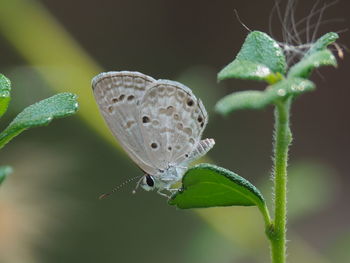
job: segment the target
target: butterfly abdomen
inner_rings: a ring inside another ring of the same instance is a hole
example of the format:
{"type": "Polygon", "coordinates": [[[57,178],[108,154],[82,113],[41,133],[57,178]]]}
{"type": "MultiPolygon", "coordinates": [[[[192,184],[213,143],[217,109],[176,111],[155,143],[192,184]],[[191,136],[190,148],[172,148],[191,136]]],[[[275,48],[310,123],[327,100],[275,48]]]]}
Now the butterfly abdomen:
{"type": "Polygon", "coordinates": [[[197,146],[190,155],[189,158],[192,161],[196,160],[205,155],[215,144],[215,143],[214,139],[210,139],[208,138],[203,140],[202,140],[198,142],[197,146]]]}

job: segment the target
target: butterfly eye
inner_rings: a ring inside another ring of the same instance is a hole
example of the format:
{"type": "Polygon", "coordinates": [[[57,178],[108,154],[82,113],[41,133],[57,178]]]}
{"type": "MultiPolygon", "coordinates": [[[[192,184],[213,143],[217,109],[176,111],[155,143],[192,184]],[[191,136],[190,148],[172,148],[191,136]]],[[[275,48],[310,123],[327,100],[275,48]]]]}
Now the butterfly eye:
{"type": "Polygon", "coordinates": [[[153,177],[149,175],[145,175],[142,180],[142,181],[140,185],[144,190],[149,191],[153,190],[154,188],[155,183],[153,177]]]}
{"type": "Polygon", "coordinates": [[[145,181],[146,179],[146,184],[151,187],[155,186],[154,185],[154,181],[152,177],[153,176],[147,175],[146,174],[145,181]]]}

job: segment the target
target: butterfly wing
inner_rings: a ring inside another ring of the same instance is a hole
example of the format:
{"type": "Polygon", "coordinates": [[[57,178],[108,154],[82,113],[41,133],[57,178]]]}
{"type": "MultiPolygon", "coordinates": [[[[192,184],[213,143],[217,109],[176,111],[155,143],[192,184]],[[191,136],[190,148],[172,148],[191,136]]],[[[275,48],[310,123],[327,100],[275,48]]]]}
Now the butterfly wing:
{"type": "Polygon", "coordinates": [[[156,80],[148,76],[138,72],[120,71],[122,72],[108,72],[99,74],[92,80],[92,84],[94,95],[100,110],[105,120],[113,134],[130,157],[144,172],[155,175],[156,171],[147,153],[140,126],[140,115],[139,104],[145,93],[156,80]]]}
{"type": "Polygon", "coordinates": [[[190,89],[178,82],[166,80],[158,80],[147,90],[141,102],[140,107],[141,125],[143,126],[141,130],[145,145],[145,149],[153,165],[159,169],[164,170],[171,164],[179,164],[183,162],[188,158],[199,142],[203,131],[207,123],[208,117],[207,113],[201,101],[195,97],[190,89]]]}

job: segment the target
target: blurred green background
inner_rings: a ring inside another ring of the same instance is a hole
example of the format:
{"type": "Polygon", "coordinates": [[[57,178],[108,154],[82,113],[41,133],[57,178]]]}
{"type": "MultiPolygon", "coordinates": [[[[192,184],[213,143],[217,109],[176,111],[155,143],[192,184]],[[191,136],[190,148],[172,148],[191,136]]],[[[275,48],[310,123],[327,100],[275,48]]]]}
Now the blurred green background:
{"type": "MultiPolygon", "coordinates": [[[[13,165],[15,171],[0,188],[0,263],[37,262],[112,262],[257,263],[268,262],[268,245],[264,236],[262,219],[256,208],[217,208],[192,211],[181,211],[167,205],[165,199],[154,193],[139,192],[135,195],[130,194],[135,184],[129,185],[107,199],[99,201],[98,196],[131,177],[139,174],[139,170],[120,150],[102,119],[93,98],[90,85],[91,78],[100,71],[117,70],[134,70],[159,78],[178,80],[191,87],[196,95],[202,99],[210,115],[210,121],[204,136],[215,138],[216,144],[209,157],[217,164],[232,170],[259,186],[271,205],[271,138],[273,125],[272,110],[238,112],[227,118],[222,118],[213,112],[213,107],[218,99],[233,91],[264,88],[263,84],[243,81],[227,81],[216,84],[216,73],[234,58],[248,33],[237,20],[233,10],[237,9],[241,18],[249,28],[269,32],[268,21],[275,1],[262,1],[226,0],[222,1],[106,0],[92,1],[74,0],[0,0],[0,71],[13,81],[12,101],[8,112],[1,121],[2,129],[24,107],[57,92],[66,91],[78,94],[81,107],[76,116],[56,121],[44,128],[29,130],[14,140],[1,151],[1,164],[13,165]]],[[[350,93],[348,81],[349,63],[347,52],[345,58],[339,61],[339,69],[323,68],[311,78],[317,83],[317,91],[300,97],[293,106],[292,123],[294,143],[291,149],[289,184],[289,263],[350,262],[350,211],[348,203],[350,130],[348,101],[350,93]]],[[[342,0],[327,10],[323,19],[346,18],[350,10],[350,2],[342,0]]],[[[321,26],[317,36],[349,27],[349,21],[334,21],[321,26]]],[[[296,15],[299,19],[309,15],[313,3],[299,3],[296,15]]],[[[282,41],[280,21],[274,15],[272,29],[277,40],[282,41]]],[[[347,32],[341,34],[339,43],[350,46],[347,32]]]]}

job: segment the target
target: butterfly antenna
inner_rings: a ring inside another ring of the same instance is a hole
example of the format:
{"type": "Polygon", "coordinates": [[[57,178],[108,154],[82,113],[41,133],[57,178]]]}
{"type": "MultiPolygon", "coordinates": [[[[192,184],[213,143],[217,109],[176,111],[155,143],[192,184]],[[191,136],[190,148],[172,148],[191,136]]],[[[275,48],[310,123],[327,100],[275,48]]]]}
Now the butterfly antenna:
{"type": "Polygon", "coordinates": [[[237,9],[234,9],[234,12],[236,17],[238,21],[247,31],[252,32],[252,30],[248,28],[249,27],[245,25],[240,18],[238,13],[237,9]]]}
{"type": "MultiPolygon", "coordinates": [[[[127,180],[113,189],[109,192],[101,195],[99,197],[100,200],[105,198],[117,191],[121,188],[123,187],[132,181],[141,177],[142,180],[142,176],[136,176],[134,177],[133,177],[127,180]]],[[[139,180],[138,184],[137,182],[137,188],[138,186],[139,185],[141,180],[139,180]]]]}

